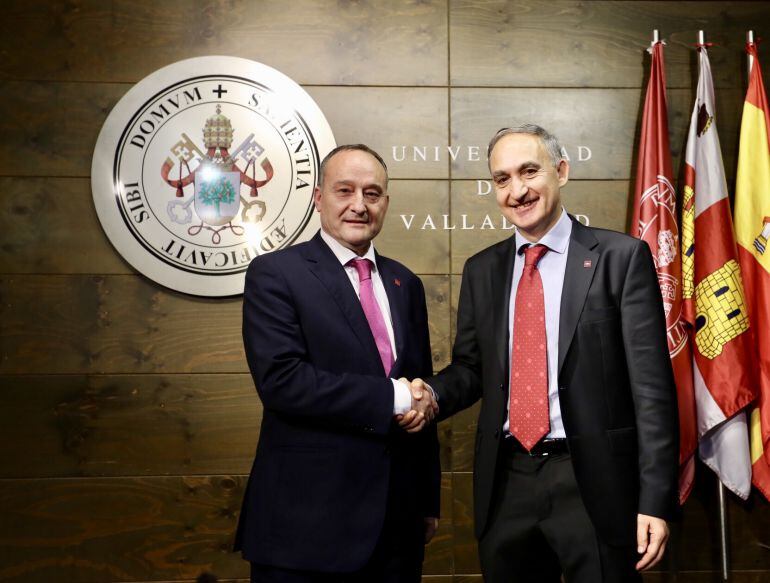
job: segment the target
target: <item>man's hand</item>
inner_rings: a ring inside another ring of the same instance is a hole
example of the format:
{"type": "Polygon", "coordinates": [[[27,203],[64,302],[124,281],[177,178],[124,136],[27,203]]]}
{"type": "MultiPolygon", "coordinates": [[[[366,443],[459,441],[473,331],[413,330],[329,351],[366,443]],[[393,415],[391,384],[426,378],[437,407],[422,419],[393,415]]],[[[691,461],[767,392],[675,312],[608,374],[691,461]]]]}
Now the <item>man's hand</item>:
{"type": "Polygon", "coordinates": [[[434,517],[424,517],[425,531],[425,544],[428,544],[432,539],[436,533],[439,523],[439,519],[434,517]]]}
{"type": "Polygon", "coordinates": [[[666,545],[669,535],[669,530],[665,520],[655,517],[638,513],[637,520],[637,535],[638,553],[643,555],[636,565],[636,569],[639,571],[647,570],[659,563],[664,554],[666,545]]]}
{"type": "Polygon", "coordinates": [[[433,420],[438,411],[438,406],[434,399],[432,391],[427,387],[421,379],[417,378],[410,383],[404,378],[398,379],[409,387],[412,396],[412,407],[410,411],[405,414],[396,417],[398,425],[410,433],[416,433],[423,429],[425,425],[433,420]]]}

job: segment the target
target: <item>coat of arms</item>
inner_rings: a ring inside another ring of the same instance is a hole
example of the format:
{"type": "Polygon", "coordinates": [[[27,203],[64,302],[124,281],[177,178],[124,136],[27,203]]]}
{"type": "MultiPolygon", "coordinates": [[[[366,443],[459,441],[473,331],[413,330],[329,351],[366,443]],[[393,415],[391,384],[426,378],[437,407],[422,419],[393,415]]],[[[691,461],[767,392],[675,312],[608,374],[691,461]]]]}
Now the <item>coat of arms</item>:
{"type": "Polygon", "coordinates": [[[313,192],[323,156],[335,146],[333,134],[323,112],[303,88],[282,73],[263,64],[235,57],[209,56],[180,61],[153,72],[130,89],[113,108],[101,130],[94,151],[91,176],[94,205],[105,232],[117,251],[138,271],[159,284],[181,292],[208,297],[222,297],[242,294],[244,275],[251,260],[312,238],[320,223],[314,207],[313,192]]]}
{"type": "Polygon", "coordinates": [[[216,113],[206,120],[203,132],[205,155],[184,132],[170,151],[177,158],[178,178],[173,180],[170,176],[175,164],[171,157],[167,158],[161,168],[161,176],[168,184],[176,189],[176,199],[168,202],[166,210],[170,219],[179,224],[190,224],[193,220],[193,208],[199,222],[188,228],[188,234],[194,236],[205,230],[211,232],[211,242],[216,245],[221,242],[221,232],[228,229],[238,236],[243,235],[243,227],[232,222],[241,210],[240,220],[245,223],[258,223],[264,216],[267,209],[265,202],[258,198],[258,188],[268,183],[273,177],[273,168],[268,158],[264,157],[260,162],[262,178],[256,179],[256,165],[265,152],[252,133],[230,154],[234,130],[230,121],[222,112],[219,103],[216,107],[216,113]],[[250,188],[248,198],[241,194],[241,185],[250,188]],[[193,194],[186,197],[185,187],[193,185],[193,194]],[[239,167],[239,162],[246,165],[243,170],[239,167]],[[191,171],[190,164],[196,164],[191,171]]]}

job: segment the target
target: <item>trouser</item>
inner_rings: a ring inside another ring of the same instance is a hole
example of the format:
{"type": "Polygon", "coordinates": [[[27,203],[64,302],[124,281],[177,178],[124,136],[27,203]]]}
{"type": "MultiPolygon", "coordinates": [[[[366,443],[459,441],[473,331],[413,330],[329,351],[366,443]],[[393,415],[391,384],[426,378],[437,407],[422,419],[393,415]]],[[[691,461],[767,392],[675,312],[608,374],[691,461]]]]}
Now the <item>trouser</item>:
{"type": "Polygon", "coordinates": [[[386,517],[385,523],[371,558],[362,569],[354,573],[323,573],[293,570],[251,563],[251,583],[420,583],[424,550],[424,522],[422,517],[416,517],[412,520],[404,521],[403,517],[397,522],[386,517]]]}
{"type": "Polygon", "coordinates": [[[485,581],[489,583],[559,583],[563,572],[566,583],[628,583],[642,581],[634,566],[639,558],[634,545],[620,547],[607,545],[598,539],[580,496],[569,454],[533,457],[525,453],[506,451],[501,457],[496,478],[496,487],[490,522],[479,543],[481,566],[485,581]]]}

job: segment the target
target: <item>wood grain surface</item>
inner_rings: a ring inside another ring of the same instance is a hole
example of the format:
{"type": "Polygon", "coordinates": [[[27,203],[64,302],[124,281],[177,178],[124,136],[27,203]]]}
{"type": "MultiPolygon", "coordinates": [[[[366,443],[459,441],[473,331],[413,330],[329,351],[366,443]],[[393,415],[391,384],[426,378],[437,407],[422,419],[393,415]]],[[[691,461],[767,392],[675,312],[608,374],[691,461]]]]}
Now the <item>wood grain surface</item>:
{"type": "Polygon", "coordinates": [[[15,178],[0,178],[0,232],[4,233],[0,248],[0,271],[4,273],[25,274],[131,274],[135,272],[111,245],[100,224],[94,206],[89,178],[57,178],[19,177],[15,178]]]}
{"type": "MultiPolygon", "coordinates": [[[[0,246],[0,274],[136,274],[135,270],[124,261],[105,235],[95,210],[89,180],[85,178],[0,178],[0,231],[4,236],[0,246]]],[[[389,182],[390,203],[384,226],[376,241],[378,251],[401,262],[417,274],[446,274],[449,270],[449,231],[421,229],[425,216],[439,217],[449,213],[449,182],[441,180],[396,180],[389,182]]]]}
{"type": "Polygon", "coordinates": [[[191,580],[204,570],[231,577],[244,577],[248,575],[247,564],[230,550],[245,482],[243,476],[195,476],[189,477],[100,478],[0,480],[0,500],[3,510],[3,519],[0,523],[0,580],[30,583],[58,581],[89,582],[183,579],[191,580]]]}
{"type": "Polygon", "coordinates": [[[445,148],[449,144],[448,123],[449,93],[445,88],[404,87],[389,88],[375,87],[307,87],[308,91],[321,108],[330,124],[338,144],[353,143],[365,143],[380,153],[388,166],[390,178],[447,178],[450,157],[445,148]],[[414,153],[414,145],[419,147],[418,155],[414,153]],[[402,146],[406,147],[406,152],[402,153],[402,146]],[[439,148],[439,156],[434,152],[439,148]]]}
{"type": "MultiPolygon", "coordinates": [[[[92,154],[99,132],[110,111],[132,85],[126,84],[104,83],[40,82],[10,81],[0,84],[0,176],[53,176],[90,177],[92,154]]],[[[444,178],[448,176],[448,153],[437,162],[429,162],[413,156],[401,156],[399,145],[425,145],[445,149],[448,143],[448,89],[415,87],[337,87],[309,87],[308,91],[321,108],[329,122],[338,144],[363,142],[379,151],[388,164],[391,178],[444,178]]]]}
{"type": "MultiPolygon", "coordinates": [[[[716,116],[729,185],[732,190],[746,78],[743,44],[748,27],[770,36],[769,2],[702,2],[538,0],[309,0],[95,1],[10,0],[2,4],[0,26],[0,459],[0,581],[27,583],[189,583],[206,570],[224,582],[247,581],[248,565],[229,550],[263,412],[243,357],[240,298],[205,300],[170,291],[137,274],[107,241],[94,211],[90,186],[91,160],[99,131],[114,105],[136,82],[162,67],[183,59],[212,54],[244,57],[270,65],[304,86],[326,115],[338,143],[364,142],[381,152],[390,170],[390,210],[376,248],[417,272],[425,284],[435,370],[450,362],[462,267],[469,256],[513,233],[503,226],[493,194],[486,194],[488,139],[501,127],[531,120],[559,135],[571,160],[570,181],[564,191],[564,206],[596,226],[627,230],[652,29],[657,27],[665,40],[670,136],[675,172],[680,172],[696,77],[696,30],[706,31],[716,88],[716,116]]],[[[442,484],[442,525],[426,552],[424,582],[481,583],[472,516],[472,472],[478,404],[439,425],[442,484]]],[[[699,467],[695,490],[675,525],[666,561],[645,582],[716,583],[719,579],[716,486],[711,472],[699,467]]],[[[747,504],[729,496],[731,582],[758,583],[770,580],[770,505],[755,493],[747,504]]],[[[766,75],[770,59],[765,45],[759,48],[766,75]]]]}
{"type": "Polygon", "coordinates": [[[120,0],[106,4],[93,0],[68,3],[14,0],[4,4],[0,28],[0,53],[4,55],[0,79],[135,82],[157,69],[182,59],[215,54],[248,58],[275,67],[300,83],[344,85],[447,85],[447,3],[443,0],[395,0],[387,3],[347,0],[341,2],[294,0],[288,10],[286,4],[275,0],[256,3],[247,0],[190,2],[185,0],[154,2],[120,0]]]}
{"type": "MultiPolygon", "coordinates": [[[[211,299],[195,298],[161,288],[140,276],[16,275],[0,277],[0,320],[0,373],[26,374],[48,373],[71,374],[98,373],[158,373],[247,372],[241,337],[242,299],[211,299]]],[[[437,368],[447,363],[449,329],[448,276],[429,275],[423,277],[428,303],[434,362],[437,368]]]]}
{"type": "Polygon", "coordinates": [[[262,407],[250,374],[143,374],[120,375],[44,375],[0,376],[0,456],[4,461],[0,469],[0,478],[26,477],[131,476],[211,474],[247,474],[251,467],[262,418],[262,407]]]}
{"type": "MultiPolygon", "coordinates": [[[[500,128],[529,123],[541,125],[559,138],[571,162],[570,178],[590,180],[627,180],[635,177],[636,151],[644,94],[640,89],[516,88],[457,88],[451,90],[452,144],[464,148],[470,145],[480,146],[481,156],[470,161],[466,158],[452,163],[452,178],[488,178],[486,151],[490,139],[500,128]]],[[[742,88],[726,88],[716,93],[716,117],[727,176],[733,176],[737,155],[736,143],[744,97],[742,88]]],[[[694,96],[691,89],[670,89],[667,94],[668,102],[670,142],[675,172],[679,168],[690,120],[694,96]]]]}
{"type": "Polygon", "coordinates": [[[692,56],[698,30],[705,30],[707,41],[717,44],[711,51],[716,87],[735,87],[740,85],[744,72],[736,54],[743,50],[747,25],[765,31],[770,25],[770,12],[764,2],[679,2],[551,1],[545,4],[536,0],[508,2],[504,0],[452,0],[450,13],[451,81],[453,85],[532,87],[640,87],[647,64],[644,51],[652,41],[652,30],[657,28],[667,43],[666,52],[667,82],[672,87],[694,87],[692,56]]]}

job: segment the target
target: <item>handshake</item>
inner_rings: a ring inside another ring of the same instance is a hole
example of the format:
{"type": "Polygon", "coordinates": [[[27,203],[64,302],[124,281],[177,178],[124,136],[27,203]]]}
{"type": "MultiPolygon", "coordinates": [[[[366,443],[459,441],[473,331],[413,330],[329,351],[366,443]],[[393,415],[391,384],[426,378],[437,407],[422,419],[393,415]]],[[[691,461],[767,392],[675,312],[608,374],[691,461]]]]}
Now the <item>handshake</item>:
{"type": "Polygon", "coordinates": [[[403,377],[398,380],[408,387],[412,395],[411,408],[408,412],[394,416],[400,427],[409,433],[415,433],[420,431],[438,415],[439,408],[435,396],[432,390],[422,379],[416,378],[410,381],[403,377]]]}

